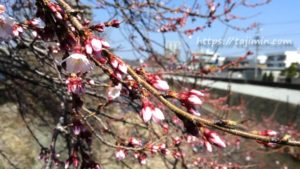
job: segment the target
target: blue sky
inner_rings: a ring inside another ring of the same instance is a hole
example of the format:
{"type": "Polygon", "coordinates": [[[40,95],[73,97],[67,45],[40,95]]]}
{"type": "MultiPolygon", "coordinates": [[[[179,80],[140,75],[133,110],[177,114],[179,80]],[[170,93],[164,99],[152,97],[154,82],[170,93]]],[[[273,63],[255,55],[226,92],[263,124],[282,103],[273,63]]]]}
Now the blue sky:
{"type": "MultiPolygon", "coordinates": [[[[249,17],[248,19],[235,22],[231,24],[241,27],[246,27],[255,22],[261,23],[260,36],[264,39],[270,40],[277,39],[289,40],[293,42],[294,47],[283,48],[273,47],[263,48],[265,47],[260,47],[259,53],[262,54],[276,51],[293,50],[300,50],[300,1],[296,0],[273,0],[272,2],[266,5],[254,8],[237,7],[233,12],[234,15],[249,17]]],[[[248,39],[252,39],[255,35],[256,29],[247,32],[247,33],[226,28],[227,26],[219,22],[215,22],[212,27],[204,30],[204,31],[195,33],[191,38],[186,37],[185,39],[193,51],[201,50],[197,44],[197,40],[208,38],[213,39],[221,39],[226,29],[225,39],[231,38],[248,39]]],[[[134,59],[139,56],[134,56],[128,43],[121,33],[119,29],[107,29],[111,46],[115,47],[121,45],[126,52],[120,52],[116,53],[126,59],[134,59]]],[[[238,56],[244,54],[246,50],[251,49],[249,50],[255,51],[255,47],[245,48],[233,48],[225,47],[223,48],[219,48],[217,52],[227,56],[238,56]]],[[[95,10],[93,13],[94,17],[94,21],[106,21],[108,18],[106,13],[102,10],[95,10]]],[[[202,24],[205,21],[199,19],[194,23],[188,23],[183,30],[195,27],[202,24]]],[[[174,33],[166,33],[167,40],[172,41],[178,41],[178,36],[174,33]]],[[[159,41],[161,41],[160,35],[157,33],[151,33],[151,37],[153,37],[159,41]]],[[[175,1],[175,5],[177,3],[187,2],[189,1],[175,1]]]]}

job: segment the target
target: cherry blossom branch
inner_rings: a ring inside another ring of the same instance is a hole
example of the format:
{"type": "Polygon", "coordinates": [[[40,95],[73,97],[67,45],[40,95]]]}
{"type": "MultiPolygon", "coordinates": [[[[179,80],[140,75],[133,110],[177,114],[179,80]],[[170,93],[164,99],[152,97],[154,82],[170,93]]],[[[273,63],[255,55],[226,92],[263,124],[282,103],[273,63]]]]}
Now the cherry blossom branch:
{"type": "MultiPolygon", "coordinates": [[[[200,126],[203,125],[212,127],[228,133],[246,138],[251,139],[258,140],[258,141],[274,143],[285,145],[296,146],[300,146],[300,141],[291,140],[283,138],[276,138],[255,134],[255,132],[248,132],[226,127],[228,125],[225,120],[224,122],[223,120],[221,124],[219,120],[217,122],[203,118],[195,116],[185,111],[173,104],[169,101],[157,90],[151,85],[147,82],[130,67],[132,66],[127,65],[128,69],[128,74],[132,76],[137,82],[145,88],[151,93],[162,103],[167,107],[178,115],[182,116],[190,121],[190,122],[200,126]]],[[[83,28],[83,27],[77,19],[77,18],[72,15],[73,10],[72,9],[64,0],[57,0],[57,1],[65,10],[65,11],[74,27],[80,32],[82,32],[83,28]]],[[[101,67],[102,64],[98,62],[95,58],[91,57],[89,58],[95,62],[97,66],[101,67]]],[[[107,52],[109,56],[115,56],[114,54],[109,51],[105,49],[102,49],[107,52]]],[[[103,140],[100,135],[99,139],[100,138],[103,140]]]]}

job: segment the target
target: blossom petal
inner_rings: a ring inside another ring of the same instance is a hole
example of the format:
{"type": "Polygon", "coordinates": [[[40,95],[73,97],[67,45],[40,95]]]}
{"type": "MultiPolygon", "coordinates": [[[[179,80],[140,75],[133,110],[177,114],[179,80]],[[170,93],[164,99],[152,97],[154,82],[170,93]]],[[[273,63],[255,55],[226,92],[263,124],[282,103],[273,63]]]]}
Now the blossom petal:
{"type": "Polygon", "coordinates": [[[220,136],[215,133],[211,133],[211,137],[212,137],[210,140],[210,141],[220,147],[225,148],[226,146],[225,142],[219,137],[220,136]]]}
{"type": "Polygon", "coordinates": [[[76,54],[72,54],[61,62],[66,62],[66,71],[70,73],[77,73],[79,72],[84,73],[90,71],[92,69],[92,65],[85,55],[78,53],[74,53],[76,54]]]}
{"type": "Polygon", "coordinates": [[[108,42],[104,40],[101,40],[101,43],[104,48],[110,48],[110,46],[108,42]]]}
{"type": "Polygon", "coordinates": [[[119,63],[118,68],[122,73],[127,74],[127,65],[123,63],[119,63]]]}
{"type": "Polygon", "coordinates": [[[159,123],[161,121],[165,119],[164,115],[160,109],[159,108],[155,108],[153,113],[152,118],[155,123],[159,123]]]}
{"type": "Polygon", "coordinates": [[[195,105],[201,105],[202,103],[201,99],[197,96],[195,95],[191,95],[188,97],[188,101],[195,105]]]}
{"type": "Polygon", "coordinates": [[[201,116],[200,112],[199,112],[195,109],[194,108],[190,108],[188,111],[192,114],[196,116],[201,116]]]}
{"type": "Polygon", "coordinates": [[[193,89],[189,91],[191,92],[189,93],[191,93],[198,96],[199,97],[204,96],[204,95],[201,91],[193,89]]]}
{"type": "Polygon", "coordinates": [[[93,51],[91,45],[90,44],[86,44],[85,47],[86,53],[88,54],[92,54],[93,51]]]}
{"type": "Polygon", "coordinates": [[[102,44],[101,40],[97,39],[98,38],[93,38],[91,41],[91,45],[93,49],[93,51],[98,52],[102,50],[102,44]]]}
{"type": "Polygon", "coordinates": [[[147,122],[151,119],[153,112],[150,107],[146,107],[142,109],[142,115],[144,122],[147,122]]]}
{"type": "Polygon", "coordinates": [[[125,159],[126,155],[124,150],[121,149],[117,151],[116,150],[115,155],[118,160],[122,160],[125,159]]]}
{"type": "Polygon", "coordinates": [[[163,80],[156,80],[156,81],[153,85],[156,89],[164,91],[167,90],[169,90],[169,86],[167,82],[163,80]]]}
{"type": "Polygon", "coordinates": [[[211,146],[210,142],[206,141],[204,141],[204,144],[207,150],[207,151],[212,152],[212,144],[211,146]]]}
{"type": "Polygon", "coordinates": [[[110,63],[112,67],[116,69],[117,68],[119,63],[118,62],[116,59],[111,59],[110,63]]]}
{"type": "Polygon", "coordinates": [[[120,96],[122,87],[121,83],[117,84],[119,85],[110,88],[108,92],[108,96],[109,100],[113,100],[120,96]]]}

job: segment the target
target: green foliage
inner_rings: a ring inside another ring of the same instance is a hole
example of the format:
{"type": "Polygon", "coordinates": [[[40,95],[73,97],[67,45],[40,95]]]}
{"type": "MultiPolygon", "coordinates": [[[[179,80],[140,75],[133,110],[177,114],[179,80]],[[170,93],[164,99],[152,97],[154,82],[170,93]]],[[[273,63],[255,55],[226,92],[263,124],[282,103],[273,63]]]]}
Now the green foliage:
{"type": "Polygon", "coordinates": [[[298,69],[298,63],[292,63],[288,68],[284,69],[281,73],[281,75],[286,76],[286,82],[291,82],[291,79],[297,76],[299,72],[298,73],[297,67],[298,69]]]}
{"type": "Polygon", "coordinates": [[[296,76],[297,76],[298,72],[297,67],[298,67],[298,63],[292,63],[290,66],[282,71],[281,74],[282,75],[286,76],[286,78],[292,78],[296,76]]]}
{"type": "Polygon", "coordinates": [[[266,72],[263,74],[262,81],[268,81],[268,76],[266,72]]]}
{"type": "Polygon", "coordinates": [[[266,72],[263,74],[262,81],[269,82],[273,82],[274,80],[274,76],[272,72],[268,74],[266,72]]]}
{"type": "Polygon", "coordinates": [[[268,77],[269,78],[267,78],[269,82],[273,82],[274,80],[274,76],[272,72],[271,72],[268,77]]]}

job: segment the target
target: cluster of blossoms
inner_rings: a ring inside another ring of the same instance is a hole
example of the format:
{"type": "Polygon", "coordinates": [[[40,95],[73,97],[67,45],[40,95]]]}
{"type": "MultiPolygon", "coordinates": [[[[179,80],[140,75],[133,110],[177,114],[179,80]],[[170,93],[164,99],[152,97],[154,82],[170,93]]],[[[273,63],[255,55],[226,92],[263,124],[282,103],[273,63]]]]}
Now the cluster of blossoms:
{"type": "Polygon", "coordinates": [[[119,80],[120,80],[124,77],[121,75],[126,75],[127,73],[127,65],[121,60],[116,57],[112,56],[110,58],[110,64],[111,66],[114,70],[114,75],[113,73],[114,77],[115,77],[119,80]]]}
{"type": "Polygon", "coordinates": [[[23,32],[23,28],[18,24],[16,23],[14,19],[6,15],[5,12],[6,8],[2,5],[0,3],[0,41],[5,40],[9,40],[14,36],[18,36],[23,32]]]}
{"type": "MultiPolygon", "coordinates": [[[[188,91],[184,91],[180,93],[177,93],[173,91],[169,91],[168,94],[170,96],[180,101],[181,105],[184,106],[189,113],[194,115],[196,116],[200,116],[200,112],[198,110],[197,112],[196,106],[201,106],[203,103],[203,98],[204,98],[206,94],[205,94],[201,91],[193,89],[192,89],[188,91]]],[[[193,123],[191,123],[188,121],[182,116],[178,116],[178,118],[175,118],[176,122],[173,123],[178,123],[179,120],[176,120],[177,119],[179,118],[183,123],[185,128],[188,133],[195,136],[199,136],[199,127],[193,123]]]]}
{"type": "MultiPolygon", "coordinates": [[[[45,24],[41,18],[34,18],[30,20],[27,20],[23,23],[17,23],[14,18],[12,18],[6,15],[5,12],[5,7],[2,5],[0,5],[0,41],[8,41],[12,39],[14,37],[19,37],[23,35],[25,30],[29,30],[31,34],[34,38],[41,38],[40,35],[44,35],[43,36],[42,38],[47,39],[46,34],[44,30],[45,26],[45,24]]],[[[60,48],[55,48],[58,49],[60,48]]]]}
{"type": "Polygon", "coordinates": [[[184,31],[184,34],[191,38],[194,33],[200,31],[201,31],[207,27],[205,26],[199,26],[193,29],[189,29],[184,31]]]}
{"type": "MultiPolygon", "coordinates": [[[[186,138],[187,143],[197,146],[202,144],[206,147],[207,151],[212,152],[212,145],[215,145],[221,148],[225,148],[226,146],[225,142],[222,140],[218,134],[206,128],[201,128],[202,134],[203,143],[199,142],[198,138],[190,135],[189,134],[186,138]]],[[[147,149],[153,156],[155,153],[159,153],[164,156],[172,155],[174,158],[179,159],[185,156],[185,153],[181,152],[176,149],[172,148],[170,148],[174,150],[170,151],[165,143],[155,144],[148,143],[147,149]]],[[[146,164],[147,156],[147,154],[143,151],[134,151],[132,155],[135,158],[143,165],[146,164]]],[[[117,148],[115,152],[115,155],[116,159],[120,160],[124,160],[129,154],[129,150],[122,148],[117,148]]],[[[130,137],[127,146],[130,147],[141,147],[143,146],[142,141],[134,137],[130,137]]],[[[179,147],[180,146],[182,142],[182,138],[177,136],[176,137],[172,137],[173,142],[172,142],[171,146],[175,147],[179,147]]]]}
{"type": "Polygon", "coordinates": [[[63,19],[63,15],[65,14],[63,10],[59,5],[55,3],[49,2],[48,5],[49,9],[53,12],[56,18],[61,20],[63,19]]]}
{"type": "Polygon", "coordinates": [[[178,28],[182,27],[186,24],[188,16],[188,14],[184,14],[182,17],[178,18],[165,18],[169,20],[169,23],[162,26],[160,28],[158,31],[161,32],[174,32],[178,30],[178,28]]]}
{"type": "Polygon", "coordinates": [[[163,91],[167,91],[169,90],[169,86],[167,82],[161,79],[158,75],[152,74],[147,74],[147,79],[150,84],[158,90],[163,91]]]}
{"type": "Polygon", "coordinates": [[[146,123],[152,119],[155,123],[161,123],[159,122],[165,119],[164,115],[161,110],[153,105],[149,100],[144,98],[143,100],[142,98],[142,108],[140,112],[140,114],[142,117],[145,123],[146,123]]]}
{"type": "MultiPolygon", "coordinates": [[[[212,152],[212,145],[214,145],[220,148],[225,148],[226,146],[226,144],[224,140],[215,132],[203,127],[201,127],[200,130],[202,134],[202,140],[192,135],[188,135],[186,138],[186,142],[193,146],[197,147],[198,146],[205,146],[205,147],[208,152],[212,152]]],[[[174,137],[173,140],[173,145],[175,146],[179,146],[182,142],[182,138],[180,137],[174,137]]]]}
{"type": "Polygon", "coordinates": [[[104,48],[108,48],[111,46],[106,41],[100,38],[96,37],[94,37],[87,39],[85,42],[85,47],[86,53],[91,55],[92,54],[99,55],[102,49],[102,47],[104,48]]]}
{"type": "Polygon", "coordinates": [[[182,92],[177,95],[178,99],[179,99],[183,106],[185,106],[188,112],[194,115],[199,116],[200,116],[200,113],[196,110],[195,106],[199,106],[202,105],[203,102],[201,98],[203,98],[205,96],[203,92],[199,91],[199,90],[192,89],[186,92],[182,92]]]}
{"type": "MultiPolygon", "coordinates": [[[[146,148],[152,155],[156,153],[160,153],[165,156],[171,154],[170,150],[168,150],[166,144],[162,143],[160,144],[148,144],[147,148],[146,148]]],[[[138,160],[140,164],[145,165],[147,162],[147,154],[143,151],[134,151],[131,155],[136,159],[138,160]]],[[[117,148],[115,152],[115,155],[116,159],[120,160],[124,160],[129,154],[128,150],[127,150],[123,148],[117,148]]],[[[142,141],[134,137],[130,137],[127,145],[129,147],[141,147],[143,146],[142,141]]]]}
{"type": "MultiPolygon", "coordinates": [[[[147,161],[147,156],[144,152],[136,151],[138,152],[134,152],[133,155],[134,158],[138,159],[139,163],[143,165],[145,165],[147,161]]],[[[128,141],[128,142],[127,146],[130,147],[141,147],[143,145],[141,140],[134,137],[130,137],[128,141]]],[[[119,160],[121,160],[125,159],[128,154],[128,151],[122,148],[118,148],[115,153],[115,157],[119,160]]]]}

